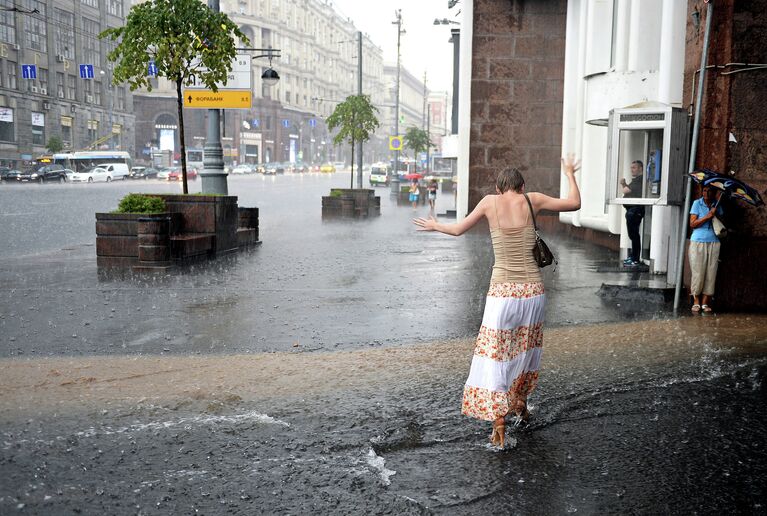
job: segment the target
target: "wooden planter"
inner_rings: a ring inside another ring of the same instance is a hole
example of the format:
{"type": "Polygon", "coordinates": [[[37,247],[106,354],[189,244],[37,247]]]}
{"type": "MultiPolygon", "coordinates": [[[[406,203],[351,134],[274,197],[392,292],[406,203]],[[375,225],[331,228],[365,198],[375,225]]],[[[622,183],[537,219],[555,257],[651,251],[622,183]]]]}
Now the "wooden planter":
{"type": "Polygon", "coordinates": [[[173,230],[179,226],[180,214],[173,213],[151,214],[130,214],[96,213],[96,238],[97,266],[103,268],[169,267],[171,265],[170,240],[173,230]]]}
{"type": "Polygon", "coordinates": [[[259,208],[252,208],[238,207],[238,213],[239,219],[237,233],[238,245],[241,247],[259,244],[259,208]]]}
{"type": "Polygon", "coordinates": [[[182,218],[182,225],[180,233],[187,235],[213,235],[213,254],[220,254],[234,251],[238,248],[237,238],[238,216],[237,196],[189,195],[157,195],[165,200],[167,211],[180,213],[182,218]]]}
{"type": "Polygon", "coordinates": [[[97,266],[107,268],[128,268],[138,263],[138,219],[147,215],[143,214],[130,214],[96,213],[96,244],[97,266]]]}
{"type": "Polygon", "coordinates": [[[97,266],[108,268],[158,269],[170,267],[173,263],[186,262],[234,251],[239,248],[258,243],[258,208],[237,208],[237,196],[155,195],[165,200],[167,212],[160,214],[124,214],[96,213],[97,249],[97,266]]]}
{"type": "Polygon", "coordinates": [[[322,215],[323,219],[337,218],[364,218],[380,215],[380,197],[375,196],[375,190],[371,189],[351,189],[339,188],[331,190],[331,196],[322,196],[322,215]]]}

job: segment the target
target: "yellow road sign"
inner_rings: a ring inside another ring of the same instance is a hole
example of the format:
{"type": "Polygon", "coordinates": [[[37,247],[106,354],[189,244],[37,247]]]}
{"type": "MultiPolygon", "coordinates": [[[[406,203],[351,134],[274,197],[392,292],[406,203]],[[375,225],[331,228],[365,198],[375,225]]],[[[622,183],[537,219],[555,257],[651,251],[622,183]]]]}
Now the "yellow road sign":
{"type": "Polygon", "coordinates": [[[403,138],[400,136],[390,136],[389,139],[389,149],[393,151],[401,151],[403,146],[403,138]]]}
{"type": "Polygon", "coordinates": [[[183,93],[184,101],[184,107],[189,108],[215,108],[248,109],[252,107],[252,93],[248,90],[227,90],[219,89],[218,93],[210,90],[185,89],[183,93]]]}

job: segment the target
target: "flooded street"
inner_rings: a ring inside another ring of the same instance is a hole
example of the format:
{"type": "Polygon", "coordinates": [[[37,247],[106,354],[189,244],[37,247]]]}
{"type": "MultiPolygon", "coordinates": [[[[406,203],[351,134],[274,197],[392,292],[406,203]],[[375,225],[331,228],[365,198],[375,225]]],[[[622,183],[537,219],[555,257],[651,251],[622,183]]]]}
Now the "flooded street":
{"type": "Polygon", "coordinates": [[[482,514],[502,508],[509,513],[531,514],[672,513],[762,513],[766,476],[764,375],[767,369],[765,333],[749,329],[767,323],[765,317],[722,316],[712,323],[703,318],[571,327],[547,330],[541,384],[532,399],[533,423],[510,432],[506,451],[496,451],[486,445],[489,425],[460,416],[460,398],[473,343],[465,339],[382,349],[306,354],[223,355],[203,357],[131,357],[55,358],[4,361],[2,413],[2,513],[20,507],[30,513],[64,512],[153,514],[211,512],[299,514],[314,511],[328,513],[482,514]]]}
{"type": "Polygon", "coordinates": [[[352,224],[320,221],[320,196],[331,186],[346,186],[348,174],[235,178],[229,184],[241,205],[261,207],[261,247],[162,277],[100,277],[95,265],[93,212],[110,210],[127,191],[167,191],[178,186],[156,183],[0,188],[3,242],[0,282],[0,514],[309,514],[711,514],[723,512],[763,514],[767,475],[765,386],[767,367],[767,315],[724,315],[672,318],[662,305],[624,303],[597,296],[600,283],[622,273],[597,272],[615,256],[585,243],[550,237],[561,265],[546,270],[547,316],[540,384],[531,399],[532,423],[509,431],[505,451],[488,447],[489,424],[460,416],[460,401],[481,316],[492,260],[486,235],[480,232],[455,239],[413,231],[410,207],[396,207],[382,188],[382,217],[352,224]],[[23,211],[35,202],[47,207],[33,229],[23,211]]]}

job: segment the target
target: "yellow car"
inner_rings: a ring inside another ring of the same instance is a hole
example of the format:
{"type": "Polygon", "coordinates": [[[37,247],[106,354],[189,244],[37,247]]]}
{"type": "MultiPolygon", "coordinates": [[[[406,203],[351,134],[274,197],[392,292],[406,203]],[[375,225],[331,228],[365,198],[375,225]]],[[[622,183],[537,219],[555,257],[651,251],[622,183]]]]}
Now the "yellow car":
{"type": "Polygon", "coordinates": [[[330,163],[324,163],[326,164],[322,164],[320,168],[320,172],[325,173],[335,173],[336,169],[334,165],[330,163]]]}

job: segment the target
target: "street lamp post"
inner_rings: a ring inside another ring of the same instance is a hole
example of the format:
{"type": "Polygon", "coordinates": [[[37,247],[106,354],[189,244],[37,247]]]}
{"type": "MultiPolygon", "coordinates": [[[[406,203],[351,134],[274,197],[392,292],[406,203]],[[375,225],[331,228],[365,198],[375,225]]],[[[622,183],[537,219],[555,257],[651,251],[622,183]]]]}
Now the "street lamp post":
{"type": "Polygon", "coordinates": [[[114,150],[114,141],[113,109],[113,101],[114,103],[112,92],[112,80],[111,73],[107,74],[103,69],[99,72],[106,80],[106,92],[109,99],[108,107],[109,141],[108,139],[109,150],[114,150]]]}
{"type": "MultiPolygon", "coordinates": [[[[204,146],[203,169],[201,175],[201,191],[205,193],[228,195],[227,174],[224,170],[223,151],[221,143],[221,109],[208,109],[206,142],[204,146]]],[[[276,57],[275,52],[280,52],[269,48],[265,57],[269,57],[270,67],[261,75],[262,79],[267,86],[271,86],[277,83],[279,76],[271,66],[271,58],[276,57]]],[[[208,7],[214,12],[220,12],[219,0],[208,0],[208,7]]]]}
{"type": "MultiPolygon", "coordinates": [[[[391,23],[397,25],[397,72],[395,90],[395,111],[394,130],[395,136],[399,136],[399,109],[400,87],[401,53],[400,54],[401,35],[404,31],[402,28],[402,20],[401,9],[396,10],[396,20],[391,23]]],[[[399,160],[400,150],[395,151],[394,169],[390,184],[391,188],[390,194],[398,196],[400,188],[399,181],[399,160]]]]}

